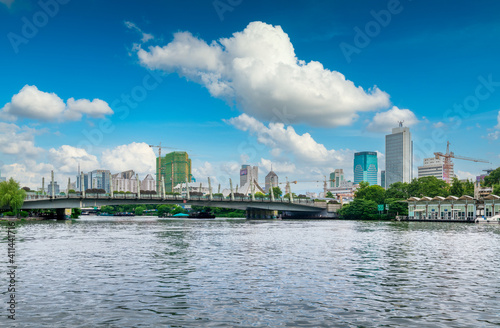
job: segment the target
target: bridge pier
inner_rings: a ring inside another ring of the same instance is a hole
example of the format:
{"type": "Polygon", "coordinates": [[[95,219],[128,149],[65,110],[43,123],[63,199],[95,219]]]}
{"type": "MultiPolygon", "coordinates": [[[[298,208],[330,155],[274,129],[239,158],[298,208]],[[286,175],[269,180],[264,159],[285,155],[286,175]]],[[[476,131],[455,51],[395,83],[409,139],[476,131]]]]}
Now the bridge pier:
{"type": "Polygon", "coordinates": [[[57,208],[56,211],[56,219],[59,220],[63,220],[70,219],[71,217],[72,210],[70,207],[69,209],[63,208],[57,208]]]}
{"type": "Polygon", "coordinates": [[[246,211],[246,218],[249,219],[276,219],[278,216],[278,211],[272,210],[271,210],[248,208],[246,211]]]}

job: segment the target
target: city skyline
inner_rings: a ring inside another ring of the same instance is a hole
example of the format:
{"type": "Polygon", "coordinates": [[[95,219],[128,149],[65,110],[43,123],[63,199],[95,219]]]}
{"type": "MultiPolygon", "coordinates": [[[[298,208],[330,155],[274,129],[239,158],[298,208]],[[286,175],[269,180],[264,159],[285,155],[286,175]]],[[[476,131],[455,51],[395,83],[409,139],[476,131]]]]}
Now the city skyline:
{"type": "MultiPolygon", "coordinates": [[[[209,175],[213,184],[229,185],[228,178],[237,179],[241,165],[258,166],[260,183],[271,168],[283,179],[311,181],[323,179],[336,169],[345,169],[345,180],[353,180],[352,165],[354,153],[367,150],[377,152],[379,173],[385,168],[385,136],[401,121],[411,129],[414,146],[413,177],[424,159],[445,151],[448,139],[453,150],[460,155],[489,160],[492,165],[455,161],[455,172],[459,178],[473,178],[485,169],[499,167],[500,107],[500,69],[496,63],[500,26],[495,16],[500,4],[493,1],[482,1],[472,4],[462,0],[449,5],[427,1],[390,1],[349,3],[269,2],[255,1],[217,7],[211,2],[183,3],[82,3],[59,1],[2,0],[0,4],[1,26],[4,36],[0,55],[5,64],[0,102],[0,169],[3,176],[13,177],[23,185],[35,188],[55,170],[57,182],[76,177],[78,164],[85,173],[101,168],[116,172],[133,170],[143,176],[155,173],[156,152],[148,146],[161,142],[174,150],[187,152],[192,160],[192,175],[205,184],[209,175]]],[[[309,182],[292,186],[295,192],[320,191],[322,183],[309,182]]]]}

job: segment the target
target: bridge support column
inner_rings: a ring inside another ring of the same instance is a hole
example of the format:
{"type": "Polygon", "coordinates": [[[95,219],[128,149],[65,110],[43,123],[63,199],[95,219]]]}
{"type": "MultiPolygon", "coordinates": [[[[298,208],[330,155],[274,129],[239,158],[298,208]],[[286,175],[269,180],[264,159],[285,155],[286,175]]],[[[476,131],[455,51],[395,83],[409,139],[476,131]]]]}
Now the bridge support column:
{"type": "Polygon", "coordinates": [[[276,219],[278,216],[278,211],[272,210],[260,209],[256,209],[250,208],[246,210],[246,218],[249,219],[276,219]]]}
{"type": "Polygon", "coordinates": [[[71,208],[67,209],[63,208],[59,208],[57,209],[56,210],[56,216],[57,220],[63,220],[70,219],[71,217],[72,210],[71,208]]]}

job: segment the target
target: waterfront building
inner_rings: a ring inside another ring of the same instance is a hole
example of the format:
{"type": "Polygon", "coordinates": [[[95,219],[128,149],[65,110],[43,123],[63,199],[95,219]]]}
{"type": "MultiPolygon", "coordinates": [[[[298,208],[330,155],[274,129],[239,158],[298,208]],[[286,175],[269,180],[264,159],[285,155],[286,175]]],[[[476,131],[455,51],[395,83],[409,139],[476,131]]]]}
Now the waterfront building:
{"type": "Polygon", "coordinates": [[[383,170],[381,172],[381,185],[384,189],[388,188],[386,186],[386,172],[387,171],[383,170]]]}
{"type": "MultiPolygon", "coordinates": [[[[418,167],[418,178],[429,176],[433,176],[439,179],[444,180],[444,157],[437,158],[433,157],[431,158],[425,158],[423,165],[418,167]]],[[[453,163],[450,163],[450,180],[455,176],[453,167],[453,163]]]]}
{"type": "Polygon", "coordinates": [[[378,168],[377,153],[365,151],[366,152],[359,152],[354,154],[354,168],[353,166],[354,174],[354,184],[358,184],[363,181],[367,182],[371,185],[377,185],[378,168]]]}
{"type": "Polygon", "coordinates": [[[165,192],[173,192],[174,186],[183,183],[190,182],[192,181],[191,166],[191,160],[186,152],[176,152],[167,153],[164,157],[156,159],[156,177],[157,175],[156,189],[159,193],[161,178],[163,177],[165,184],[165,192]],[[161,167],[159,166],[161,161],[161,167]]]}
{"type": "Polygon", "coordinates": [[[271,168],[271,170],[265,178],[265,187],[264,189],[265,193],[269,193],[270,188],[273,187],[278,187],[278,176],[271,168]]]}
{"type": "Polygon", "coordinates": [[[438,196],[433,198],[429,197],[412,197],[407,200],[408,204],[408,209],[409,219],[422,220],[453,220],[474,221],[479,216],[492,217],[500,212],[500,196],[494,195],[489,195],[483,198],[475,198],[465,195],[459,198],[455,196],[442,197],[438,196]]]}
{"type": "Polygon", "coordinates": [[[413,177],[413,144],[410,131],[408,127],[403,127],[403,122],[399,122],[399,127],[392,129],[392,133],[386,136],[385,151],[386,149],[386,167],[385,171],[386,181],[386,187],[389,188],[394,182],[405,182],[410,183],[413,177]]]}
{"type": "Polygon", "coordinates": [[[52,194],[52,180],[50,183],[49,181],[47,193],[50,196],[59,195],[60,193],[60,187],[57,182],[54,181],[54,194],[52,194]]]}
{"type": "Polygon", "coordinates": [[[335,169],[334,172],[330,173],[330,188],[337,188],[341,186],[341,184],[344,180],[344,173],[343,169],[335,169]]]}

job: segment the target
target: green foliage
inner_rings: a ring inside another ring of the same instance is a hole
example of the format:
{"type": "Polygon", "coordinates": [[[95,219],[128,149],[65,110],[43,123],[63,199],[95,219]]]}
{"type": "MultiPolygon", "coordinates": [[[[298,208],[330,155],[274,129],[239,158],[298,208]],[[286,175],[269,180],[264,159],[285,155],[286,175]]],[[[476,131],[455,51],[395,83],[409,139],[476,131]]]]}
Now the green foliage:
{"type": "Polygon", "coordinates": [[[18,212],[22,206],[26,195],[26,191],[20,188],[19,183],[12,178],[7,181],[0,182],[0,206],[9,206],[12,211],[17,215],[18,212]]]}
{"type": "MultiPolygon", "coordinates": [[[[289,193],[288,193],[284,195],[283,198],[287,199],[291,198],[290,197],[289,193]]],[[[298,198],[296,194],[292,192],[292,196],[294,199],[298,198]]]]}
{"type": "Polygon", "coordinates": [[[496,195],[500,196],[500,184],[495,184],[493,187],[493,192],[491,192],[495,195],[496,195]]]}
{"type": "Polygon", "coordinates": [[[27,218],[29,216],[29,212],[25,211],[20,211],[20,213],[19,213],[22,218],[27,218]]]}
{"type": "Polygon", "coordinates": [[[134,214],[137,216],[142,216],[144,212],[145,209],[147,209],[143,206],[137,206],[135,209],[134,214]]]}
{"type": "Polygon", "coordinates": [[[375,219],[379,218],[377,210],[377,206],[378,204],[374,201],[360,198],[356,198],[350,203],[345,205],[341,208],[339,212],[340,216],[346,219],[375,219]]]}
{"type": "Polygon", "coordinates": [[[77,192],[73,189],[70,189],[68,192],[69,194],[73,194],[77,192]]]}
{"type": "Polygon", "coordinates": [[[495,185],[500,184],[500,167],[498,167],[498,168],[492,171],[489,175],[485,177],[483,182],[482,185],[488,187],[492,187],[495,185]]]}
{"type": "Polygon", "coordinates": [[[402,199],[406,199],[410,198],[410,195],[408,190],[409,188],[409,184],[404,182],[396,182],[391,185],[386,191],[386,197],[389,198],[402,199]]]}
{"type": "Polygon", "coordinates": [[[433,176],[428,176],[426,177],[422,177],[418,179],[414,179],[409,185],[408,189],[410,197],[420,197],[427,196],[432,198],[438,196],[447,197],[449,194],[449,185],[443,180],[437,178],[433,176]]]}
{"type": "Polygon", "coordinates": [[[283,193],[281,189],[279,188],[281,187],[274,187],[272,188],[273,192],[275,198],[279,198],[281,197],[283,193]]]}
{"type": "Polygon", "coordinates": [[[389,208],[386,214],[390,217],[394,217],[397,215],[408,215],[408,203],[402,201],[398,199],[390,198],[386,198],[385,203],[389,208]]]}
{"type": "Polygon", "coordinates": [[[176,205],[175,208],[172,209],[170,213],[173,215],[180,213],[187,213],[187,211],[181,207],[176,205]]]}
{"type": "Polygon", "coordinates": [[[158,216],[164,216],[169,213],[171,213],[172,209],[174,209],[175,205],[171,205],[163,204],[158,206],[157,209],[158,216]]]}
{"type": "Polygon", "coordinates": [[[265,198],[266,196],[264,193],[260,192],[256,192],[254,196],[256,197],[254,198],[265,198]]]}
{"type": "Polygon", "coordinates": [[[74,219],[78,218],[81,214],[81,212],[82,212],[80,208],[73,208],[71,214],[71,218],[75,218],[74,219]]]}
{"type": "Polygon", "coordinates": [[[328,191],[325,196],[327,198],[335,198],[333,194],[332,195],[331,191],[328,191]]]}
{"type": "Polygon", "coordinates": [[[468,180],[466,182],[462,182],[455,177],[454,177],[451,185],[449,190],[451,195],[455,196],[460,197],[464,195],[474,196],[474,184],[472,181],[468,180]]]}
{"type": "Polygon", "coordinates": [[[386,193],[385,189],[381,186],[375,185],[370,186],[368,182],[361,182],[360,185],[359,189],[357,190],[355,194],[355,198],[363,199],[367,200],[371,200],[377,203],[378,204],[383,204],[385,199],[386,193]]]}

